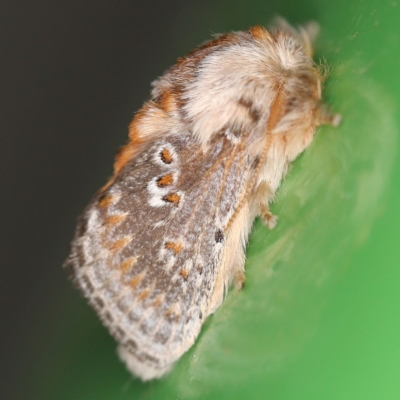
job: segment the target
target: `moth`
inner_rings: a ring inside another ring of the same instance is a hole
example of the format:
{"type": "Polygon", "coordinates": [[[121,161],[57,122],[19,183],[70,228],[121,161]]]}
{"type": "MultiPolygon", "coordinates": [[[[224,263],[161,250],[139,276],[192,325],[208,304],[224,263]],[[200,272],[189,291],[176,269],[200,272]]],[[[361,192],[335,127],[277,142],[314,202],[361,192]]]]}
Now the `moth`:
{"type": "Polygon", "coordinates": [[[245,246],[254,220],[258,216],[272,229],[278,219],[270,212],[268,204],[272,200],[289,165],[312,141],[316,127],[325,123],[335,125],[339,124],[339,116],[331,113],[321,100],[321,91],[324,75],[312,59],[312,43],[316,24],[310,24],[296,30],[281,20],[278,27],[270,30],[257,26],[245,31],[220,35],[189,53],[153,83],[151,98],[135,116],[129,128],[129,141],[117,155],[112,178],[95,196],[80,218],[67,263],[71,271],[73,280],[118,343],[119,356],[135,376],[147,380],[163,376],[194,343],[206,318],[217,309],[231,285],[239,289],[244,285],[245,246]]]}

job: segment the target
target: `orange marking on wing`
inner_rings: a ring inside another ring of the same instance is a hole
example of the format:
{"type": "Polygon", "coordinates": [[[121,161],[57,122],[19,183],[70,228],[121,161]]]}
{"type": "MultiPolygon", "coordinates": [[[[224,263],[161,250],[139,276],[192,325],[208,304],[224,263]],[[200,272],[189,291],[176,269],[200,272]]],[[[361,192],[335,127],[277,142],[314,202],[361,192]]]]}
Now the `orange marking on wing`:
{"type": "Polygon", "coordinates": [[[183,248],[183,244],[179,242],[166,242],[165,244],[165,248],[168,249],[173,250],[175,255],[176,255],[181,252],[182,248],[183,248]]]}
{"type": "Polygon", "coordinates": [[[189,275],[187,270],[186,269],[182,269],[179,273],[183,278],[185,280],[187,280],[189,275]]]}
{"type": "Polygon", "coordinates": [[[117,268],[121,271],[122,274],[124,274],[129,271],[134,263],[135,263],[136,259],[135,257],[131,257],[120,263],[117,268]]]}
{"type": "Polygon", "coordinates": [[[145,142],[140,136],[136,127],[136,117],[130,125],[129,130],[129,134],[130,140],[128,144],[120,148],[117,153],[115,157],[114,168],[114,175],[109,180],[101,189],[101,191],[104,191],[111,186],[114,182],[117,175],[128,162],[136,156],[140,149],[141,144],[145,142]]]}
{"type": "Polygon", "coordinates": [[[129,282],[129,286],[133,288],[136,288],[145,276],[145,272],[142,272],[134,278],[129,282]]]}
{"type": "Polygon", "coordinates": [[[173,182],[173,176],[172,174],[168,174],[166,175],[161,177],[157,180],[157,184],[159,187],[163,187],[171,185],[173,182]]]}
{"type": "Polygon", "coordinates": [[[172,306],[166,311],[165,316],[167,317],[171,316],[175,314],[175,307],[174,305],[172,306]]]}
{"type": "Polygon", "coordinates": [[[147,298],[151,291],[149,288],[147,288],[141,292],[138,298],[140,300],[138,301],[143,301],[147,298]]]}
{"type": "Polygon", "coordinates": [[[100,193],[103,193],[104,192],[111,186],[115,179],[115,177],[113,177],[109,179],[105,185],[100,188],[100,193]]]}
{"type": "Polygon", "coordinates": [[[154,307],[158,307],[163,302],[164,298],[164,296],[159,296],[151,305],[154,307]]]}
{"type": "Polygon", "coordinates": [[[113,195],[106,195],[99,200],[98,205],[99,207],[103,208],[107,208],[113,203],[115,199],[113,195]]]}
{"type": "Polygon", "coordinates": [[[122,249],[132,240],[131,237],[124,237],[110,244],[109,249],[112,252],[116,252],[121,250],[122,249]]]}
{"type": "Polygon", "coordinates": [[[139,149],[139,145],[144,142],[142,141],[139,137],[134,140],[130,141],[127,145],[123,147],[118,151],[114,164],[114,173],[117,174],[121,171],[124,166],[136,155],[139,149]]]}
{"type": "Polygon", "coordinates": [[[163,197],[163,200],[175,204],[173,205],[177,206],[179,205],[180,197],[178,194],[174,193],[163,197]]]}
{"type": "Polygon", "coordinates": [[[116,215],[111,215],[106,218],[104,222],[104,224],[109,225],[115,225],[121,222],[126,218],[126,214],[114,214],[116,215]]]}
{"type": "Polygon", "coordinates": [[[101,189],[101,191],[105,191],[107,189],[113,184],[115,180],[117,175],[128,162],[135,157],[139,150],[140,144],[144,142],[139,137],[136,139],[131,141],[126,145],[120,149],[117,153],[114,164],[114,175],[109,180],[101,189]]]}
{"type": "Polygon", "coordinates": [[[161,158],[162,161],[167,164],[170,164],[173,160],[172,156],[169,150],[167,149],[163,149],[160,154],[161,158]]]}

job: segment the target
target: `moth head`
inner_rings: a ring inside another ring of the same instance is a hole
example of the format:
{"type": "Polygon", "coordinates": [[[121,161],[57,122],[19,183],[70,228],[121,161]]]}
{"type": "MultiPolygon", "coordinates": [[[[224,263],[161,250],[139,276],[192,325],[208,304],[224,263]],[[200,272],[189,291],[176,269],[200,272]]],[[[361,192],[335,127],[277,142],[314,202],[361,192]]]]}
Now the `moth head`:
{"type": "Polygon", "coordinates": [[[263,136],[272,136],[272,140],[280,142],[284,149],[284,153],[289,162],[294,160],[311,142],[317,126],[324,124],[337,125],[340,121],[340,116],[332,114],[322,101],[322,87],[327,75],[327,68],[325,64],[317,66],[312,59],[312,45],[319,27],[314,23],[310,23],[296,31],[284,21],[280,20],[278,29],[273,30],[270,37],[275,49],[270,62],[272,72],[272,79],[275,83],[274,97],[268,108],[268,121],[263,136]]]}

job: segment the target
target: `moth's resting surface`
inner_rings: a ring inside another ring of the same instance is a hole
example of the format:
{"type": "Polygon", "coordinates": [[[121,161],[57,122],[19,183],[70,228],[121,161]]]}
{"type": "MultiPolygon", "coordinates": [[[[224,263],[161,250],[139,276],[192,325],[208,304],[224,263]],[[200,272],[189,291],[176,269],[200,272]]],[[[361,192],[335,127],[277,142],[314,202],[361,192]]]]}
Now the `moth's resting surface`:
{"type": "Polygon", "coordinates": [[[321,74],[311,59],[310,29],[305,28],[297,32],[286,25],[269,33],[262,27],[220,36],[196,49],[154,82],[151,98],[136,115],[130,127],[129,142],[116,157],[114,177],[99,192],[81,216],[68,261],[74,281],[119,343],[119,354],[133,373],[144,380],[160,377],[169,370],[175,361],[191,347],[199,333],[203,322],[221,303],[229,286],[233,283],[240,288],[244,282],[245,246],[254,218],[260,215],[271,228],[276,221],[267,208],[289,165],[311,142],[316,126],[322,123],[338,123],[338,117],[330,114],[321,104],[321,74]]]}

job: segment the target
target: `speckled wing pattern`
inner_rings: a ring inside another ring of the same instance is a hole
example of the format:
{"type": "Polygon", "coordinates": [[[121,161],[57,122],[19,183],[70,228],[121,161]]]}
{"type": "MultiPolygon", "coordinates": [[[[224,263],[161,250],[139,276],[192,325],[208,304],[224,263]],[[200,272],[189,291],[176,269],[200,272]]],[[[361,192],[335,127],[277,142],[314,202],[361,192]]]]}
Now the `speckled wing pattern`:
{"type": "Polygon", "coordinates": [[[128,163],[105,191],[97,195],[81,217],[69,260],[74,281],[120,344],[120,353],[132,355],[131,369],[139,368],[143,377],[143,364],[157,373],[152,375],[160,375],[192,345],[200,330],[202,322],[210,312],[210,303],[221,258],[221,250],[227,238],[224,231],[243,193],[251,167],[250,162],[241,142],[229,140],[224,134],[216,134],[204,153],[195,139],[188,134],[166,136],[154,142],[128,163]]]}

